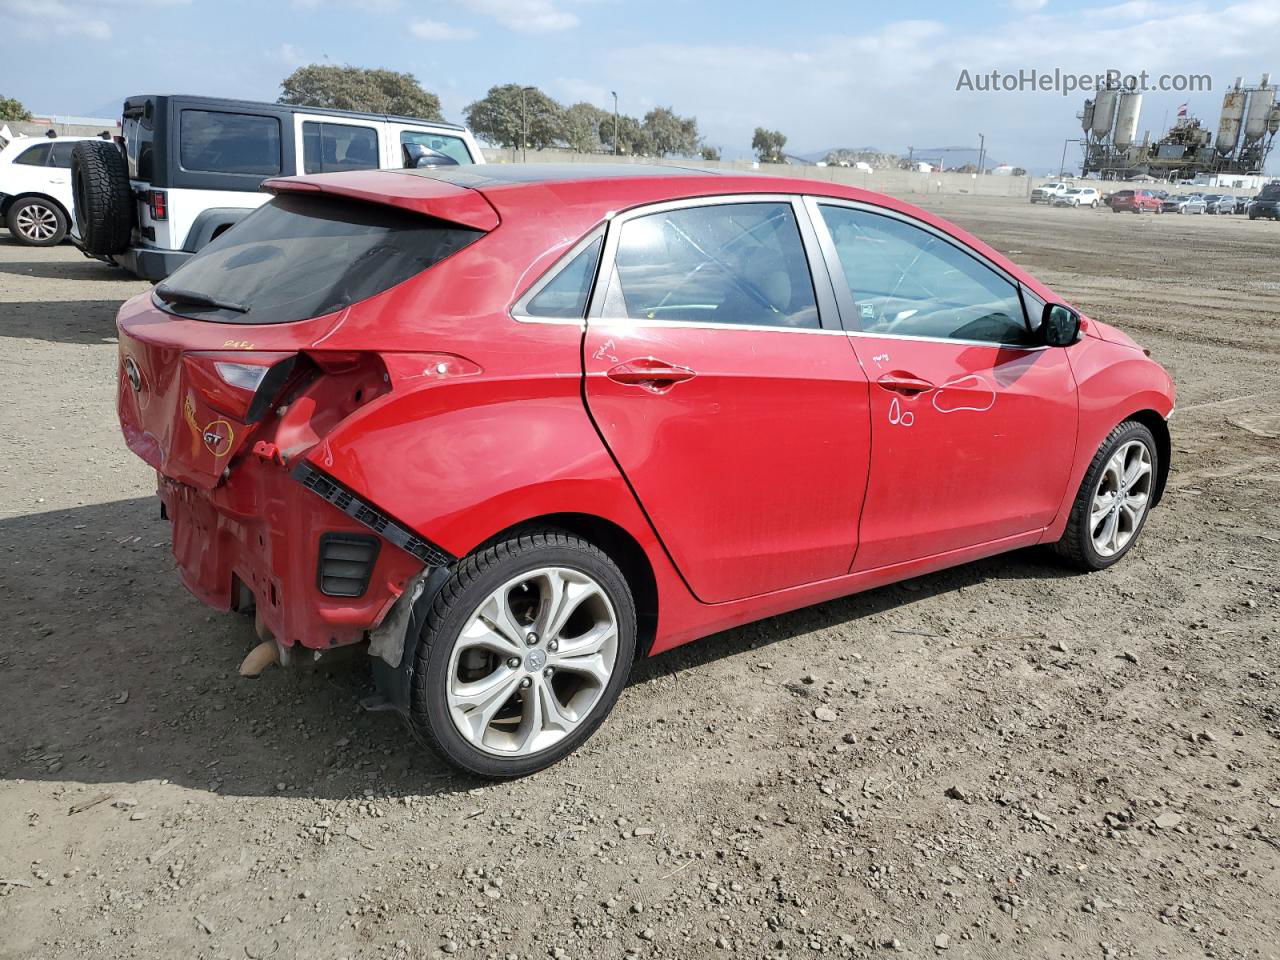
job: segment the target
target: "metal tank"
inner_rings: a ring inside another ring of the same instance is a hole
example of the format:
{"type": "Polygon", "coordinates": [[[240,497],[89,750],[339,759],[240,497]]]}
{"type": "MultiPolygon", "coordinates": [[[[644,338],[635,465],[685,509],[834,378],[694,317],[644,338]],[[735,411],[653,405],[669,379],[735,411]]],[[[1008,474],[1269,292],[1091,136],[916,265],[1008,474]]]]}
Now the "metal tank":
{"type": "Polygon", "coordinates": [[[1245,138],[1247,142],[1257,141],[1267,132],[1269,120],[1275,106],[1276,88],[1270,84],[1270,74],[1264,74],[1258,87],[1251,94],[1244,124],[1245,138]]]}
{"type": "Polygon", "coordinates": [[[1242,78],[1236,78],[1235,85],[1225,93],[1215,146],[1218,153],[1224,157],[1233,153],[1238,142],[1245,110],[1246,93],[1241,87],[1242,78]]]}
{"type": "Polygon", "coordinates": [[[1113,141],[1116,148],[1127,149],[1134,142],[1139,122],[1139,116],[1143,98],[1141,93],[1128,92],[1120,95],[1113,141]]]}
{"type": "Polygon", "coordinates": [[[1111,88],[1099,91],[1095,101],[1091,129],[1095,138],[1104,139],[1109,135],[1115,117],[1116,103],[1119,91],[1111,88]]]}
{"type": "Polygon", "coordinates": [[[1090,132],[1093,124],[1095,108],[1093,99],[1086,99],[1084,103],[1084,107],[1082,115],[1082,130],[1086,133],[1090,132]]]}
{"type": "Polygon", "coordinates": [[[1276,104],[1272,109],[1267,126],[1268,132],[1273,135],[1280,131],[1280,104],[1276,104]]]}

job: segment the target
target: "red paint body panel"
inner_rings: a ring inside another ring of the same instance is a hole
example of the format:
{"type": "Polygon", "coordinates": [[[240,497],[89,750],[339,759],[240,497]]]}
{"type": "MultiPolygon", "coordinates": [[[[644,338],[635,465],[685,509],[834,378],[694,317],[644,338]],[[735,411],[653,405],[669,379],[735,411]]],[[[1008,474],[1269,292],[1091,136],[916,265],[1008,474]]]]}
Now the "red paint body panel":
{"type": "Polygon", "coordinates": [[[930,341],[854,336],[850,339],[871,376],[873,454],[855,570],[867,570],[1041,530],[1054,519],[1061,504],[1073,459],[1077,414],[1076,384],[1064,349],[1027,350],[930,341]],[[895,373],[920,378],[932,387],[910,395],[886,388],[878,381],[895,373]]]}
{"type": "Polygon", "coordinates": [[[236,578],[253,589],[266,624],[285,643],[319,647],[356,641],[379,622],[422,563],[390,543],[383,543],[370,590],[356,601],[322,596],[315,583],[318,535],[367,529],[293,480],[288,468],[303,458],[424,539],[459,557],[495,534],[533,518],[573,513],[606,520],[630,536],[647,557],[658,588],[656,652],[741,623],[1060,535],[1072,497],[1101,439],[1119,420],[1142,409],[1168,415],[1174,396],[1168,375],[1117,331],[1086,320],[1082,340],[1068,349],[1022,351],[887,338],[599,323],[522,323],[510,308],[567,250],[616,211],[687,197],[758,193],[830,196],[880,205],[942,230],[1007,271],[1039,298],[1061,302],[1050,290],[966,232],[897,200],[829,184],[755,177],[645,177],[464,188],[422,176],[383,171],[272,181],[274,190],[323,190],[409,209],[489,231],[465,250],[386,292],[328,316],[283,325],[222,324],[175,318],[140,295],[120,309],[120,420],[128,445],[157,470],[183,580],[198,597],[225,609],[236,578]],[[192,353],[299,354],[299,377],[260,424],[247,425],[232,415],[235,397],[221,392],[192,353]],[[606,377],[615,365],[650,356],[688,369],[694,376],[661,392],[606,377]],[[893,370],[924,379],[939,389],[910,398],[891,394],[873,381],[893,370]],[[125,374],[135,364],[144,389],[135,392],[125,374]]]}
{"type": "Polygon", "coordinates": [[[853,558],[870,447],[866,379],[853,354],[844,347],[842,335],[671,326],[654,328],[592,319],[584,348],[587,401],[594,419],[661,538],[698,599],[708,603],[736,600],[845,574],[853,558]],[[690,369],[694,377],[663,390],[613,381],[606,372],[621,362],[652,356],[690,369]]]}

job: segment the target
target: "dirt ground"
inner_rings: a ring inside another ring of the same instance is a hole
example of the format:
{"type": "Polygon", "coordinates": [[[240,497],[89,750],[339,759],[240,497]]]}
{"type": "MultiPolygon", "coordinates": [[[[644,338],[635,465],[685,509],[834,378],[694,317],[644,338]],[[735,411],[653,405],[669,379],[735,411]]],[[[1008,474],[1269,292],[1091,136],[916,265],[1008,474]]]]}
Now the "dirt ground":
{"type": "Polygon", "coordinates": [[[113,410],[114,309],[144,285],[67,247],[36,251],[0,238],[0,958],[810,957],[1280,957],[1280,365],[1280,225],[1236,217],[1138,217],[951,196],[928,203],[1023,263],[1082,308],[1129,331],[1172,371],[1179,388],[1171,487],[1133,555],[1105,574],[1069,575],[1032,551],[1005,556],[737,629],[639,665],[611,720],[577,756],[525,781],[492,786],[452,773],[409,741],[393,717],[359,710],[368,675],[359,659],[241,680],[235,668],[254,640],[250,622],[204,609],[178,584],[148,470],[122,446],[113,410]]]}

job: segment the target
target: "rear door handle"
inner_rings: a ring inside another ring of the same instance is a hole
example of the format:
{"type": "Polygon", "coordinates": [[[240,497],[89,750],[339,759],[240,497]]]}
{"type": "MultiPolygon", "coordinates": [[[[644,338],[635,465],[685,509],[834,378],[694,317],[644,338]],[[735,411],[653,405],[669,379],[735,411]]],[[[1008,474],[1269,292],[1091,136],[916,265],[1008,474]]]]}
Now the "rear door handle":
{"type": "Polygon", "coordinates": [[[929,381],[901,371],[893,371],[878,378],[877,383],[882,389],[910,396],[934,389],[934,384],[929,381]]]}
{"type": "Polygon", "coordinates": [[[696,374],[690,368],[660,360],[652,357],[646,357],[619,363],[607,371],[608,378],[620,384],[663,388],[692,379],[696,374]]]}

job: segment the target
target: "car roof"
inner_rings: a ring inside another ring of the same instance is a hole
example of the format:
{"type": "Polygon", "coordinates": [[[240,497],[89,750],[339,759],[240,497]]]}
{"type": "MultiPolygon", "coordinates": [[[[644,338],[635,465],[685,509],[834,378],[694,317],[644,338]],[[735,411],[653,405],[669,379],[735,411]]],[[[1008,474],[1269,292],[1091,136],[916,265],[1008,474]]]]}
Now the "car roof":
{"type": "Polygon", "coordinates": [[[127,112],[131,107],[138,108],[147,100],[177,100],[188,106],[206,107],[236,110],[248,110],[326,115],[357,119],[411,123],[417,125],[425,125],[453,131],[466,131],[465,126],[441,120],[428,120],[424,118],[382,113],[365,112],[305,105],[299,105],[185,94],[133,95],[124,100],[123,109],[127,112]]]}
{"type": "Polygon", "coordinates": [[[16,137],[0,148],[0,153],[21,149],[46,143],[71,142],[77,142],[89,139],[98,139],[94,137],[74,136],[61,136],[53,138],[42,136],[24,136],[16,137]]]}

